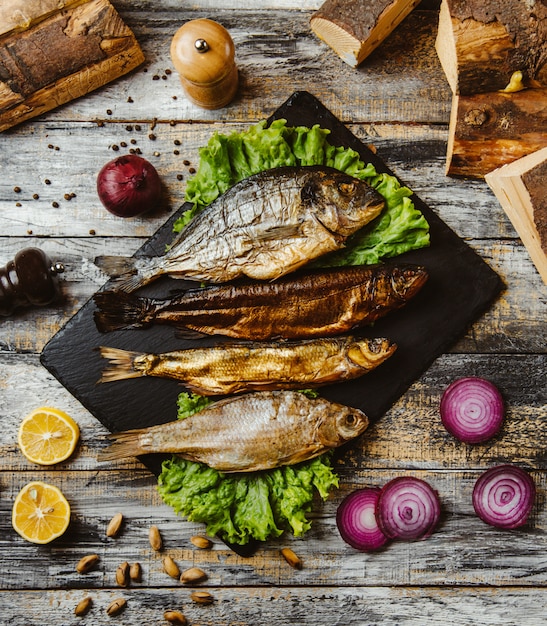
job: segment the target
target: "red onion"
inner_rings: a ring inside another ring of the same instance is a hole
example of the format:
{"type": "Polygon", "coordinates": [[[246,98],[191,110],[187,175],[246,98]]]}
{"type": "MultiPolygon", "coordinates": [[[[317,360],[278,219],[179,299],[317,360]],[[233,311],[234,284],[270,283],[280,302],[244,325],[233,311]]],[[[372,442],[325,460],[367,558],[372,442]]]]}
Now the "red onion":
{"type": "Polygon", "coordinates": [[[454,381],[445,391],[440,402],[440,413],[442,422],[447,431],[459,440],[469,444],[481,443],[491,438],[500,431],[504,417],[504,404],[503,399],[497,387],[490,382],[481,378],[473,377],[467,377],[454,381]]]}
{"type": "Polygon", "coordinates": [[[440,504],[437,492],[426,482],[414,477],[398,477],[388,482],[382,489],[378,500],[376,514],[380,528],[389,538],[406,540],[425,539],[431,534],[439,522],[441,511],[440,504]]]}
{"type": "Polygon", "coordinates": [[[97,190],[99,198],[106,209],[110,212],[120,217],[131,217],[143,214],[158,204],[161,196],[161,183],[158,173],[152,164],[140,156],[129,154],[117,158],[104,165],[97,177],[97,190]]]}
{"type": "Polygon", "coordinates": [[[351,546],[359,550],[368,552],[377,550],[386,544],[389,538],[380,530],[375,515],[377,502],[381,491],[379,488],[371,487],[357,490],[345,497],[338,508],[336,518],[337,527],[343,540],[351,546]]]}
{"type": "Polygon", "coordinates": [[[534,481],[528,473],[518,467],[510,465],[500,465],[485,471],[476,482],[473,490],[472,499],[474,509],[479,518],[488,524],[499,528],[512,529],[522,526],[526,521],[534,503],[536,490],[534,481]]]}

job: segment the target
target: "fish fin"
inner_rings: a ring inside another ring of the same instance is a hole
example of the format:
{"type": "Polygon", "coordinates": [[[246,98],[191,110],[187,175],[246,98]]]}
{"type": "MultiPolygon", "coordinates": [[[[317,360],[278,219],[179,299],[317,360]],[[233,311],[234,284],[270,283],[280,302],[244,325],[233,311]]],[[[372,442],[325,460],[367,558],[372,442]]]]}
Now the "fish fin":
{"type": "Polygon", "coordinates": [[[135,429],[111,435],[108,437],[112,442],[110,446],[98,452],[97,461],[108,461],[126,458],[133,456],[137,456],[146,452],[140,442],[141,435],[145,433],[148,429],[135,429]]]}
{"type": "Polygon", "coordinates": [[[282,240],[298,236],[302,236],[302,228],[300,224],[285,224],[283,225],[275,226],[267,229],[256,237],[256,241],[261,241],[282,240]]]}
{"type": "Polygon", "coordinates": [[[98,308],[94,313],[94,319],[98,330],[104,333],[129,327],[142,327],[152,323],[154,308],[152,300],[148,298],[143,298],[121,291],[108,290],[96,293],[93,298],[98,308]]]}
{"type": "Polygon", "coordinates": [[[190,340],[197,340],[204,339],[211,336],[210,334],[204,333],[197,330],[190,329],[185,327],[179,327],[175,332],[175,337],[179,339],[190,340]]]}
{"type": "Polygon", "coordinates": [[[135,369],[134,364],[134,360],[141,353],[103,346],[102,346],[99,349],[102,357],[110,360],[111,367],[104,369],[101,377],[98,382],[110,382],[125,379],[141,377],[146,375],[144,371],[135,369]]]}
{"type": "Polygon", "coordinates": [[[147,259],[142,259],[134,257],[129,257],[106,255],[95,257],[94,263],[104,272],[110,276],[116,289],[126,292],[131,292],[147,284],[156,278],[160,273],[157,268],[152,267],[150,271],[145,271],[147,259]]]}

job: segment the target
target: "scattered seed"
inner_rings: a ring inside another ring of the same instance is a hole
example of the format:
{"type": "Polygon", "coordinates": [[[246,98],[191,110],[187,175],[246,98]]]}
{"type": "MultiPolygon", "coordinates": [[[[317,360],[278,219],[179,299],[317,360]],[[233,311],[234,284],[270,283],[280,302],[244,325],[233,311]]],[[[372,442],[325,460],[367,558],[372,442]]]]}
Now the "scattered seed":
{"type": "Polygon", "coordinates": [[[130,95],[127,99],[128,104],[129,103],[133,103],[134,101],[132,97],[130,95]]]}
{"type": "Polygon", "coordinates": [[[161,153],[157,151],[156,151],[152,154],[156,157],[159,157],[161,153]]]}
{"type": "Polygon", "coordinates": [[[23,205],[19,202],[18,202],[14,205],[17,207],[21,207],[23,205]]]}
{"type": "Polygon", "coordinates": [[[114,616],[119,614],[127,605],[127,601],[123,598],[117,598],[109,604],[105,612],[110,616],[114,616]]]}
{"type": "Polygon", "coordinates": [[[152,525],[149,530],[149,541],[151,546],[153,550],[158,551],[162,549],[163,544],[161,535],[159,530],[157,526],[152,525]]]}
{"type": "Polygon", "coordinates": [[[142,578],[142,568],[140,564],[141,563],[135,562],[130,566],[129,573],[130,579],[135,582],[141,582],[142,578]]]}
{"type": "Polygon", "coordinates": [[[154,81],[159,80],[160,80],[160,79],[159,75],[154,75],[153,78],[154,81]]]}
{"type": "Polygon", "coordinates": [[[177,180],[182,181],[183,179],[183,175],[181,174],[177,174],[177,180]]]}
{"type": "Polygon", "coordinates": [[[44,182],[47,185],[51,185],[51,180],[47,179],[45,179],[44,182]]]}
{"type": "Polygon", "coordinates": [[[55,208],[59,208],[59,203],[55,201],[52,202],[52,207],[55,208]]]}
{"type": "Polygon", "coordinates": [[[198,548],[203,549],[210,549],[214,543],[208,538],[200,535],[191,537],[190,542],[198,548]]]}
{"type": "Polygon", "coordinates": [[[72,198],[71,194],[67,193],[64,194],[64,198],[66,201],[70,201],[72,198]]]}
{"type": "Polygon", "coordinates": [[[21,192],[21,188],[19,186],[15,186],[13,189],[13,190],[15,193],[19,193],[21,192]]]}
{"type": "Polygon", "coordinates": [[[112,150],[117,151],[119,151],[119,146],[115,144],[112,145],[112,150]]]}
{"type": "Polygon", "coordinates": [[[96,122],[98,127],[104,127],[105,125],[103,121],[98,121],[96,122]]]}
{"type": "Polygon", "coordinates": [[[190,167],[188,171],[189,171],[190,174],[194,174],[196,173],[196,169],[192,167],[190,167]]]}
{"type": "Polygon", "coordinates": [[[59,151],[60,150],[59,146],[55,146],[54,149],[55,151],[59,151]]]}
{"type": "Polygon", "coordinates": [[[48,149],[52,149],[54,148],[53,144],[48,144],[48,149]]]}
{"type": "Polygon", "coordinates": [[[130,148],[130,151],[129,149],[130,154],[136,154],[136,150],[134,148],[130,148]]]}
{"type": "Polygon", "coordinates": [[[296,569],[302,569],[302,562],[300,558],[296,555],[292,549],[288,548],[282,548],[281,553],[284,558],[290,566],[296,569]]]}
{"type": "Polygon", "coordinates": [[[27,232],[28,235],[32,235],[33,233],[34,232],[30,229],[28,229],[27,232]]]}
{"type": "Polygon", "coordinates": [[[175,95],[173,95],[172,98],[173,100],[177,100],[177,96],[175,95]]]}
{"type": "Polygon", "coordinates": [[[142,150],[141,149],[137,147],[135,151],[136,154],[140,155],[142,154],[142,150]]]}
{"type": "Polygon", "coordinates": [[[181,145],[181,141],[179,139],[175,139],[173,143],[175,143],[173,144],[179,146],[181,145]]]}
{"type": "Polygon", "coordinates": [[[187,620],[183,613],[179,611],[175,610],[169,610],[164,612],[164,619],[170,623],[180,626],[186,626],[187,620]]]}
{"type": "Polygon", "coordinates": [[[149,139],[153,141],[154,140],[156,140],[156,135],[154,133],[150,133],[148,136],[149,139]]]}
{"type": "Polygon", "coordinates": [[[189,166],[190,165],[190,161],[186,159],[183,162],[183,163],[185,166],[189,166]]]}
{"type": "Polygon", "coordinates": [[[170,120],[169,124],[173,127],[177,125],[175,124],[177,124],[175,120],[170,120]]]}
{"type": "Polygon", "coordinates": [[[190,596],[192,600],[197,603],[206,605],[210,604],[214,602],[214,597],[209,593],[205,591],[196,591],[192,592],[190,596]]]}
{"type": "Polygon", "coordinates": [[[180,570],[178,566],[173,559],[169,556],[165,556],[163,560],[163,568],[166,573],[173,578],[177,579],[181,576],[180,570]]]}
{"type": "Polygon", "coordinates": [[[141,125],[137,124],[136,126],[135,124],[135,130],[137,131],[141,131],[142,129],[141,125]]]}
{"type": "Polygon", "coordinates": [[[115,514],[107,526],[106,532],[106,536],[111,537],[116,537],[120,531],[123,520],[123,516],[121,512],[115,514]]]}
{"type": "Polygon", "coordinates": [[[74,612],[76,616],[85,616],[90,609],[92,605],[92,599],[89,595],[80,601],[75,608],[74,612]]]}
{"type": "Polygon", "coordinates": [[[39,194],[35,193],[34,193],[32,197],[36,200],[39,199],[39,194]]]}
{"type": "Polygon", "coordinates": [[[180,151],[176,149],[173,152],[174,155],[179,155],[180,153],[180,151]]]}
{"type": "Polygon", "coordinates": [[[184,584],[192,584],[202,582],[207,580],[207,574],[202,570],[196,567],[192,567],[184,571],[180,576],[180,582],[184,584]]]}
{"type": "Polygon", "coordinates": [[[161,78],[163,80],[167,80],[167,76],[166,75],[162,75],[161,78]]]}
{"type": "Polygon", "coordinates": [[[129,584],[129,562],[122,562],[117,568],[115,577],[117,584],[123,587],[127,587],[129,584]]]}
{"type": "Polygon", "coordinates": [[[107,109],[106,112],[107,115],[112,115],[112,111],[111,109],[107,109]]]}
{"type": "Polygon", "coordinates": [[[83,574],[88,572],[97,564],[99,560],[99,556],[96,554],[90,554],[83,557],[79,561],[76,566],[76,571],[83,574]]]}
{"type": "Polygon", "coordinates": [[[93,236],[93,235],[97,234],[96,233],[95,229],[90,229],[89,232],[89,234],[93,236]]]}
{"type": "Polygon", "coordinates": [[[172,71],[172,70],[168,68],[166,69],[165,70],[165,74],[170,75],[171,75],[172,71]]]}
{"type": "Polygon", "coordinates": [[[136,139],[131,139],[130,142],[133,146],[134,145],[137,143],[136,139]]]}

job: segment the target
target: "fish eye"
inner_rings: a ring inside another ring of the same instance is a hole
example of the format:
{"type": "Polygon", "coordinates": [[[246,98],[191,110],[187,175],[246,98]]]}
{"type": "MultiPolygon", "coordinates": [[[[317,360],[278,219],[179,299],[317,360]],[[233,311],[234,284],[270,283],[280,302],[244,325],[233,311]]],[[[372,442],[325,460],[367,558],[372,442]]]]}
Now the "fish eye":
{"type": "Polygon", "coordinates": [[[347,426],[351,427],[355,426],[358,420],[356,415],[352,413],[350,413],[346,415],[346,417],[345,422],[347,426]]]}
{"type": "Polygon", "coordinates": [[[356,184],[353,182],[349,182],[351,183],[339,183],[338,185],[338,189],[341,194],[345,195],[349,195],[353,194],[356,188],[356,184]]]}

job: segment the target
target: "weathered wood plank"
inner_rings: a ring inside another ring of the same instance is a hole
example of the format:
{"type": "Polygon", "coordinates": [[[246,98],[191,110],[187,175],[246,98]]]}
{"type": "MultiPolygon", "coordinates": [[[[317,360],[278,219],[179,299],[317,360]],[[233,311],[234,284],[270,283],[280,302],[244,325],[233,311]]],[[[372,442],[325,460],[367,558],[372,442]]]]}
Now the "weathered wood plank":
{"type": "Polygon", "coordinates": [[[210,589],[216,600],[211,606],[199,607],[188,600],[188,592],[173,589],[115,591],[75,590],[41,592],[33,591],[13,591],[0,593],[0,612],[12,626],[40,626],[45,623],[71,625],[82,624],[105,624],[115,620],[119,622],[136,621],[147,624],[161,624],[164,610],[171,608],[182,610],[190,624],[205,626],[254,626],[271,621],[279,626],[300,626],[317,624],[320,618],[326,624],[343,624],[347,626],[437,626],[441,623],[446,626],[468,626],[480,623],[485,626],[498,626],[503,623],[536,626],[542,623],[547,606],[547,595],[544,589],[508,588],[501,593],[497,590],[470,587],[455,589],[440,587],[428,588],[384,588],[361,586],[350,588],[328,588],[292,587],[259,589],[241,587],[223,590],[210,589]],[[119,618],[107,618],[105,611],[110,601],[121,596],[127,599],[127,608],[119,618]],[[86,618],[76,618],[73,614],[74,606],[86,595],[93,597],[93,607],[86,618]]]}
{"type": "Polygon", "coordinates": [[[394,33],[356,70],[348,66],[310,31],[309,20],[312,11],[268,9],[267,20],[262,8],[240,10],[218,9],[212,14],[210,10],[186,10],[184,14],[155,5],[133,6],[127,3],[114,3],[121,16],[135,34],[147,60],[143,67],[88,96],[69,103],[47,115],[44,119],[77,121],[93,119],[148,120],[152,118],[203,121],[252,121],[272,102],[282,102],[296,90],[311,89],[335,114],[344,119],[447,123],[450,111],[450,90],[434,51],[437,17],[436,11],[416,11],[406,18],[394,33]],[[236,45],[236,63],[240,72],[240,93],[229,107],[216,111],[208,111],[191,104],[185,97],[169,56],[169,46],[172,36],[184,20],[212,17],[228,29],[236,45]],[[165,69],[174,72],[166,76],[165,69]]]}
{"type": "MultiPolygon", "coordinates": [[[[190,543],[191,536],[203,532],[203,526],[176,517],[173,511],[162,503],[154,487],[154,480],[147,472],[57,471],[17,472],[3,476],[3,496],[0,502],[0,546],[3,556],[0,586],[4,589],[40,589],[115,588],[115,570],[122,561],[140,562],[143,569],[143,587],[172,588],[173,580],[163,571],[162,558],[168,553],[182,569],[197,565],[209,575],[205,587],[230,587],[246,585],[353,586],[367,581],[367,585],[411,586],[424,585],[482,585],[511,586],[517,581],[520,586],[546,586],[547,571],[543,565],[547,541],[547,515],[541,496],[526,526],[512,532],[499,530],[485,524],[475,516],[471,502],[473,485],[480,474],[479,470],[434,471],[413,469],[387,470],[352,468],[351,477],[343,476],[340,487],[325,503],[317,501],[310,517],[313,528],[301,539],[286,535],[260,546],[251,557],[239,557],[215,537],[212,550],[199,550],[190,543]],[[350,547],[340,538],[335,521],[336,510],[342,499],[353,490],[369,485],[380,486],[399,474],[417,476],[429,482],[439,493],[443,514],[439,529],[427,540],[415,542],[393,542],[379,553],[365,554],[350,547]],[[72,507],[71,524],[66,534],[48,546],[35,546],[18,537],[12,529],[9,512],[16,493],[28,480],[44,479],[62,488],[72,507]],[[126,517],[123,531],[114,539],[104,536],[108,522],[117,511],[126,517]],[[75,567],[80,558],[88,553],[98,553],[100,560],[96,567],[85,575],[77,573],[75,567]],[[161,553],[151,550],[148,540],[148,530],[151,524],[158,525],[165,545],[161,553]],[[303,561],[303,568],[299,571],[289,567],[279,550],[289,545],[303,561]]],[[[546,489],[546,472],[532,472],[540,494],[546,489]]]]}
{"type": "MultiPolygon", "coordinates": [[[[412,467],[427,468],[483,468],[506,459],[538,469],[547,469],[547,435],[543,427],[547,414],[547,355],[447,354],[438,358],[432,365],[393,406],[357,443],[347,446],[337,458],[337,467],[350,477],[353,469],[362,467],[383,469],[412,467]],[[506,420],[501,434],[485,445],[469,446],[460,443],[448,435],[441,423],[438,409],[442,392],[453,380],[466,376],[481,376],[493,381],[500,389],[506,402],[506,420]]],[[[89,414],[39,363],[37,355],[0,354],[0,421],[5,427],[0,436],[0,471],[27,471],[37,467],[24,459],[17,446],[17,432],[20,422],[27,413],[41,405],[57,406],[71,415],[81,426],[81,440],[76,454],[59,467],[69,471],[118,468],[136,469],[143,466],[136,461],[121,461],[114,464],[96,464],[96,454],[105,444],[106,429],[89,414]]]]}

